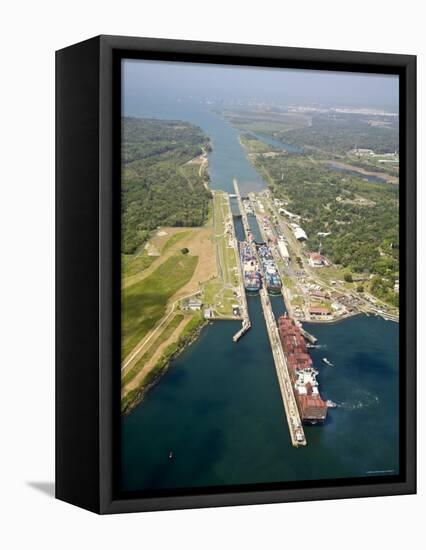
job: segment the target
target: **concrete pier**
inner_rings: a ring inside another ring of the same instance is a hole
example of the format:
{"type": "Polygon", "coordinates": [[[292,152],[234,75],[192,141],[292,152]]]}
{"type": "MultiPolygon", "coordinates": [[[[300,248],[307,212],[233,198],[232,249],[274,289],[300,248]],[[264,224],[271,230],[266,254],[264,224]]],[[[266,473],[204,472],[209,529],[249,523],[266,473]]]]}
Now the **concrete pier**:
{"type": "Polygon", "coordinates": [[[243,204],[238,184],[237,180],[234,177],[233,181],[234,187],[239,209],[241,214],[243,227],[246,237],[247,241],[248,239],[249,232],[251,232],[250,228],[246,211],[243,204]]]}
{"type": "Polygon", "coordinates": [[[274,361],[283,402],[290,434],[292,445],[296,447],[301,446],[305,446],[307,443],[302,423],[294,394],[291,378],[290,377],[286,360],[282,347],[277,326],[270,302],[268,294],[265,288],[261,288],[260,293],[261,301],[274,361]]]}
{"type": "Polygon", "coordinates": [[[309,333],[301,327],[300,330],[305,339],[312,344],[316,344],[318,340],[316,337],[309,333]]]}
{"type": "Polygon", "coordinates": [[[241,328],[238,332],[234,334],[233,338],[233,342],[238,342],[238,341],[251,327],[251,323],[249,319],[243,319],[241,328]]]}
{"type": "MultiPolygon", "coordinates": [[[[299,413],[285,356],[282,348],[277,325],[268,294],[266,289],[263,285],[260,292],[261,303],[265,320],[275,366],[290,434],[292,445],[296,447],[301,446],[305,446],[307,443],[299,413]]],[[[237,181],[234,178],[234,187],[242,217],[244,230],[247,240],[250,229],[247,217],[241,197],[237,181]]],[[[262,236],[264,238],[263,228],[259,225],[262,236]]]]}
{"type": "MultiPolygon", "coordinates": [[[[278,251],[276,246],[272,246],[271,249],[277,270],[282,282],[281,292],[285,307],[287,311],[290,316],[292,315],[292,306],[285,288],[284,283],[284,275],[283,271],[280,266],[280,254],[278,251]]],[[[250,193],[249,196],[253,212],[256,218],[263,241],[266,243],[267,241],[267,236],[264,231],[263,226],[258,220],[257,213],[255,207],[255,198],[253,193],[250,193]]],[[[275,237],[278,237],[275,230],[273,230],[275,237]]]]}

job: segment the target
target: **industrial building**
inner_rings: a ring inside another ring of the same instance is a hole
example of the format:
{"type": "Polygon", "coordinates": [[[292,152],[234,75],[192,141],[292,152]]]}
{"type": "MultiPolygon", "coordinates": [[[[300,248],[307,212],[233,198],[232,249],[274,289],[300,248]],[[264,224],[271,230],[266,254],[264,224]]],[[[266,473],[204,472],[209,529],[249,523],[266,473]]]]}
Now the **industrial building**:
{"type": "Polygon", "coordinates": [[[291,227],[294,235],[296,239],[300,241],[304,241],[308,238],[306,233],[301,227],[296,224],[290,224],[291,227]]]}
{"type": "Polygon", "coordinates": [[[279,236],[278,239],[278,248],[281,256],[285,263],[289,263],[290,257],[287,246],[283,237],[284,236],[279,236]]]}
{"type": "Polygon", "coordinates": [[[190,299],[188,302],[188,308],[192,310],[200,310],[202,306],[202,302],[199,300],[194,299],[190,299]]]}

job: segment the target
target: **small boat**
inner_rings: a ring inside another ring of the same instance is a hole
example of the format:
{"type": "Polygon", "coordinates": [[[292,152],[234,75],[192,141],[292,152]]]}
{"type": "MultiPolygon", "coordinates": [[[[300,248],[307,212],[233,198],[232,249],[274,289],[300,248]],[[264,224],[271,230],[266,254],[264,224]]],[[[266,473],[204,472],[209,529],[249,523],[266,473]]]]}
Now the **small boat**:
{"type": "Polygon", "coordinates": [[[173,451],[170,451],[169,454],[169,459],[171,459],[175,456],[174,455],[173,451]]]}
{"type": "Polygon", "coordinates": [[[326,403],[327,407],[330,408],[336,408],[337,406],[338,405],[334,402],[330,400],[327,400],[326,403]]]}
{"type": "Polygon", "coordinates": [[[333,365],[327,358],[323,358],[322,361],[328,366],[332,367],[333,365]]]}

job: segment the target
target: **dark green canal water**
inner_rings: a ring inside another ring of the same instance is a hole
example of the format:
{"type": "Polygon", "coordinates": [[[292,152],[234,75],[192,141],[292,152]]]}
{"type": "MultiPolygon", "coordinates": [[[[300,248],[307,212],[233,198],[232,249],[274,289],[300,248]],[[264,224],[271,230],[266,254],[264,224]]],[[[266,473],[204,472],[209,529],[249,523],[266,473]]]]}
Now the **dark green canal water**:
{"type": "MultiPolygon", "coordinates": [[[[144,490],[352,477],[398,473],[398,325],[375,317],[360,316],[335,324],[304,326],[318,337],[321,348],[312,350],[313,362],[320,373],[318,378],[322,395],[336,402],[339,407],[330,411],[325,426],[306,428],[307,448],[292,448],[259,297],[248,297],[252,329],[235,345],[231,338],[241,324],[231,321],[214,322],[203,329],[199,339],[178,357],[161,380],[148,394],[143,403],[122,420],[122,488],[126,490],[144,490]],[[326,356],[335,366],[327,367],[321,360],[326,356]]],[[[213,151],[209,158],[210,186],[233,192],[232,178],[237,177],[244,191],[262,189],[266,185],[249,163],[239,143],[237,132],[221,118],[198,103],[153,101],[149,104],[140,98],[129,98],[126,103],[125,115],[185,120],[201,126],[212,140],[213,151]]],[[[272,303],[276,317],[284,312],[283,299],[274,296],[272,303]]],[[[237,233],[241,235],[241,227],[237,222],[237,233]]]]}

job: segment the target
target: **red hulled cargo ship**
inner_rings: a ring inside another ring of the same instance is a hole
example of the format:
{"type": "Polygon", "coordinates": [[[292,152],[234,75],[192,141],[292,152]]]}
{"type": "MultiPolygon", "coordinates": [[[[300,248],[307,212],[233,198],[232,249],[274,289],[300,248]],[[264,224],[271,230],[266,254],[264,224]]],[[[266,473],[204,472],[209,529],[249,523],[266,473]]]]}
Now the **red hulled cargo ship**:
{"type": "Polygon", "coordinates": [[[286,315],[279,317],[278,327],[282,346],[293,385],[293,389],[299,410],[302,422],[305,424],[323,424],[327,415],[327,403],[321,398],[316,377],[318,373],[313,367],[313,362],[308,352],[305,340],[298,325],[294,321],[286,315]]]}

